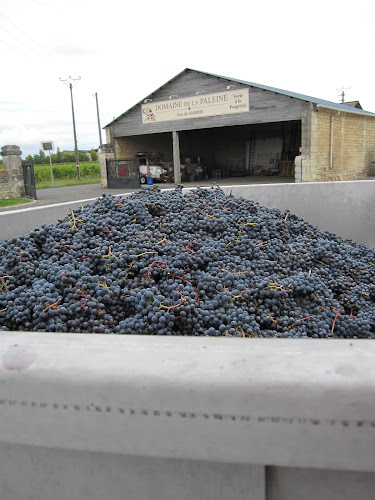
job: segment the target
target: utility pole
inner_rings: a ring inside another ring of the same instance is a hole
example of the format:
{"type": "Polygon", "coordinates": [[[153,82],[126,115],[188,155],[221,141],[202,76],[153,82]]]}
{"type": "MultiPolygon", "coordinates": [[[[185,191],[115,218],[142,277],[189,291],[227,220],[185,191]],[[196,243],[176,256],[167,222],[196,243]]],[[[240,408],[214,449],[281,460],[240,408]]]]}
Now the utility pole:
{"type": "Polygon", "coordinates": [[[99,140],[100,148],[102,145],[102,137],[101,132],[100,119],[99,114],[98,97],[96,92],[95,94],[96,101],[97,117],[98,124],[99,136],[99,140]]]}
{"type": "Polygon", "coordinates": [[[80,175],[79,158],[77,144],[76,130],[75,123],[74,107],[73,100],[73,90],[72,92],[73,86],[82,78],[80,77],[79,77],[75,79],[70,76],[68,76],[70,77],[64,80],[60,78],[60,81],[67,85],[69,87],[71,95],[72,116],[73,122],[74,143],[75,155],[77,173],[77,177],[78,181],[80,179],[80,175]]]}
{"type": "Polygon", "coordinates": [[[344,103],[345,101],[345,90],[349,90],[351,88],[349,87],[347,88],[343,87],[339,89],[336,90],[341,91],[341,94],[339,95],[341,99],[341,103],[344,103]]]}

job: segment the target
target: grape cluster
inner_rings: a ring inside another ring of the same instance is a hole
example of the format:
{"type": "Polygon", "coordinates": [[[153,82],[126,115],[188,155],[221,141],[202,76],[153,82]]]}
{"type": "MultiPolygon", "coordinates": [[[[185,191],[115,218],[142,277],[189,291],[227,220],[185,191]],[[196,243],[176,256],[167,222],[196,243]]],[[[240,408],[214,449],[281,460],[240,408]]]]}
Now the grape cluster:
{"type": "Polygon", "coordinates": [[[0,330],[166,335],[323,338],[375,338],[375,252],[364,245],[346,241],[333,234],[320,230],[292,213],[264,207],[250,200],[228,196],[219,188],[191,190],[185,194],[179,185],[175,190],[163,191],[155,187],[148,187],[125,198],[104,194],[92,204],[75,208],[55,225],[45,225],[26,234],[0,243],[0,330]]]}

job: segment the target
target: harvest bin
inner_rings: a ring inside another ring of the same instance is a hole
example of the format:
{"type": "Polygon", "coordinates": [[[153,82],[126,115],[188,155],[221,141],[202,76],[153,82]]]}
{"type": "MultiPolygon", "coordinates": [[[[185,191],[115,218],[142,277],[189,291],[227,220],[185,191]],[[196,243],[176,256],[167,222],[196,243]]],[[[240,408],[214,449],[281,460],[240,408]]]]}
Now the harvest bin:
{"type": "MultiPolygon", "coordinates": [[[[269,500],[312,499],[374,499],[375,484],[375,345],[372,340],[324,340],[167,337],[1,332],[0,340],[0,500],[29,499],[143,499],[167,500],[204,499],[265,499],[269,500]]],[[[374,206],[375,181],[293,185],[235,186],[224,189],[267,205],[291,209],[319,227],[373,247],[375,235],[374,206]]],[[[36,226],[34,217],[15,230],[20,234],[36,226]]],[[[1,235],[9,224],[10,212],[0,214],[1,235]]],[[[24,209],[23,221],[36,214],[29,209],[24,209]]],[[[66,204],[60,215],[54,207],[56,219],[68,211],[66,204]]]]}

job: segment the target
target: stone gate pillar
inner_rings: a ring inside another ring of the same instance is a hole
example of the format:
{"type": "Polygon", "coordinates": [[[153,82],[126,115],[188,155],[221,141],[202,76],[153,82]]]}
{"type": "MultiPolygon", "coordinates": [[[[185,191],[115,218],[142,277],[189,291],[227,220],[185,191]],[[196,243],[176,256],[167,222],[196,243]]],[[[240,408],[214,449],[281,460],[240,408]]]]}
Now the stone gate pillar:
{"type": "Polygon", "coordinates": [[[104,144],[99,148],[98,153],[100,165],[101,183],[102,188],[107,188],[108,186],[107,174],[106,167],[106,159],[114,160],[114,150],[111,144],[104,144]]]}
{"type": "Polygon", "coordinates": [[[21,198],[25,197],[25,193],[23,173],[21,156],[22,152],[18,146],[14,145],[6,145],[1,148],[1,154],[3,158],[3,162],[4,166],[8,173],[9,183],[9,196],[16,198],[21,198]]]}

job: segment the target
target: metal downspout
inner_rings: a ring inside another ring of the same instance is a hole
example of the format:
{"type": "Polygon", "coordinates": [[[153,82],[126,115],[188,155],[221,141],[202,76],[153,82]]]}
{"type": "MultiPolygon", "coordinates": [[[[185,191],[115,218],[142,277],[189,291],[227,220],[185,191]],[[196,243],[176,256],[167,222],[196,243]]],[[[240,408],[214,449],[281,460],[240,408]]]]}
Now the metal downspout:
{"type": "Polygon", "coordinates": [[[341,111],[338,111],[338,113],[330,115],[330,168],[332,171],[333,167],[333,119],[335,116],[339,116],[341,113],[341,111]]]}

